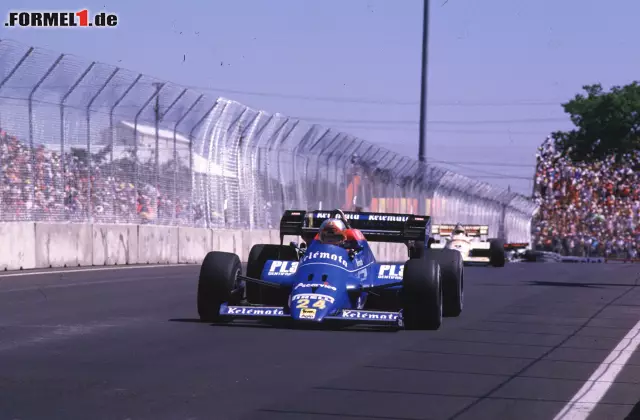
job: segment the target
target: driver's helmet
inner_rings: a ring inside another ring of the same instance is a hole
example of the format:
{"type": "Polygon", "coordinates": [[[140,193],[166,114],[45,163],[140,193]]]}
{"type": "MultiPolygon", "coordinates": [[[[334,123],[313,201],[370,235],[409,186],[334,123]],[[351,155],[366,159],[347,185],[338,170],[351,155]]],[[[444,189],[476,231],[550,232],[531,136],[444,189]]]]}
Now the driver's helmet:
{"type": "Polygon", "coordinates": [[[320,225],[319,232],[319,241],[324,244],[339,245],[346,241],[346,227],[343,221],[338,219],[327,219],[320,225]]]}
{"type": "Polygon", "coordinates": [[[453,230],[453,235],[465,235],[466,233],[465,229],[463,227],[459,222],[458,224],[456,224],[453,230]]]}

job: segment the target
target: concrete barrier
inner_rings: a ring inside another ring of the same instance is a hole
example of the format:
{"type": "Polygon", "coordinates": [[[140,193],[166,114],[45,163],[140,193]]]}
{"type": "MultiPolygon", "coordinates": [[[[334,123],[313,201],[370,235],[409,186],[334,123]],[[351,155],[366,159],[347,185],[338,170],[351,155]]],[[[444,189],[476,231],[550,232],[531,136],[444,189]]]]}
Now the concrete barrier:
{"type": "MultiPolygon", "coordinates": [[[[237,253],[242,261],[246,261],[252,246],[259,243],[269,243],[276,244],[280,242],[278,230],[256,230],[250,231],[214,230],[199,228],[143,225],[77,224],[59,223],[10,222],[0,224],[0,271],[13,270],[58,267],[126,265],[131,264],[183,263],[200,264],[207,252],[215,250],[237,253]]],[[[371,243],[378,261],[406,261],[406,247],[402,244],[371,243]]],[[[286,236],[283,243],[300,242],[300,237],[286,236]]]]}
{"type": "Polygon", "coordinates": [[[179,231],[178,227],[143,225],[138,229],[138,253],[139,263],[146,264],[168,263],[166,264],[178,263],[179,247],[178,235],[179,231]]]}
{"type": "Polygon", "coordinates": [[[96,224],[92,226],[92,257],[93,265],[97,266],[104,265],[118,265],[137,264],[139,260],[138,257],[138,225],[130,225],[96,224]]]}
{"type": "Polygon", "coordinates": [[[242,242],[242,233],[237,231],[229,230],[212,230],[213,238],[213,246],[212,250],[216,250],[221,251],[235,253],[239,254],[240,259],[244,260],[241,254],[242,242]]]}
{"type": "Polygon", "coordinates": [[[33,268],[36,266],[35,245],[35,223],[29,222],[10,222],[8,223],[0,223],[0,270],[16,270],[33,268]]]}
{"type": "Polygon", "coordinates": [[[208,229],[202,229],[187,227],[180,227],[178,230],[178,263],[201,263],[207,253],[213,249],[213,232],[208,229]]]}
{"type": "Polygon", "coordinates": [[[93,248],[92,225],[86,224],[51,223],[35,223],[35,268],[60,267],[89,266],[93,264],[93,248]]]}

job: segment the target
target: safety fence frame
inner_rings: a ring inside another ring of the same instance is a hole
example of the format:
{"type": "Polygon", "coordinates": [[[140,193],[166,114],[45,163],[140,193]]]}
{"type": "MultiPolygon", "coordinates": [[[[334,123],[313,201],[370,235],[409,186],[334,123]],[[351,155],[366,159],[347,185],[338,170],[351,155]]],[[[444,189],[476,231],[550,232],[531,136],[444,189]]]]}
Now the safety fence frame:
{"type": "Polygon", "coordinates": [[[334,129],[251,108],[234,101],[201,92],[117,67],[2,39],[0,43],[0,163],[2,167],[0,221],[53,221],[113,223],[139,223],[216,228],[258,229],[276,227],[284,208],[360,208],[374,211],[427,213],[438,223],[458,222],[488,224],[492,235],[511,241],[530,241],[531,219],[538,206],[527,197],[418,161],[334,129]]]}

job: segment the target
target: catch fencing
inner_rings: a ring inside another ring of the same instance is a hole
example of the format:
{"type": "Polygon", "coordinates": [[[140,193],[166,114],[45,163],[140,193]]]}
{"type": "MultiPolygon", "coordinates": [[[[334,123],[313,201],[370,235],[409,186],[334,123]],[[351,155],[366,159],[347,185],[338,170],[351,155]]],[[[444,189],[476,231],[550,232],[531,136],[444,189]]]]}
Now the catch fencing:
{"type": "Polygon", "coordinates": [[[436,223],[462,222],[490,225],[490,235],[520,242],[531,240],[531,218],[538,206],[523,196],[415,160],[342,132],[285,116],[252,109],[236,102],[109,65],[23,45],[9,40],[0,40],[0,162],[2,168],[0,221],[57,221],[107,223],[140,223],[217,228],[276,228],[284,208],[315,209],[343,208],[393,212],[417,212],[431,215],[436,223]]]}

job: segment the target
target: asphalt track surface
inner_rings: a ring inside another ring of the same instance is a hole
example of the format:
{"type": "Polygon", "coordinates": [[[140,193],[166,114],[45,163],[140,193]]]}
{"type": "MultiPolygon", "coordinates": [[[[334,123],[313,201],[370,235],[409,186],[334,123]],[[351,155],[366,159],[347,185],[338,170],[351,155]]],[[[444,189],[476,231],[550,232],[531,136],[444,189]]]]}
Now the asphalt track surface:
{"type": "MultiPolygon", "coordinates": [[[[502,269],[475,266],[466,270],[466,307],[460,319],[446,319],[441,330],[433,332],[395,331],[306,331],[254,326],[215,326],[197,321],[195,303],[198,266],[66,272],[8,277],[0,274],[0,419],[280,419],[475,419],[508,420],[553,419],[640,318],[639,265],[512,264],[502,269]]],[[[640,400],[640,354],[633,354],[588,419],[626,419],[640,400]]]]}

